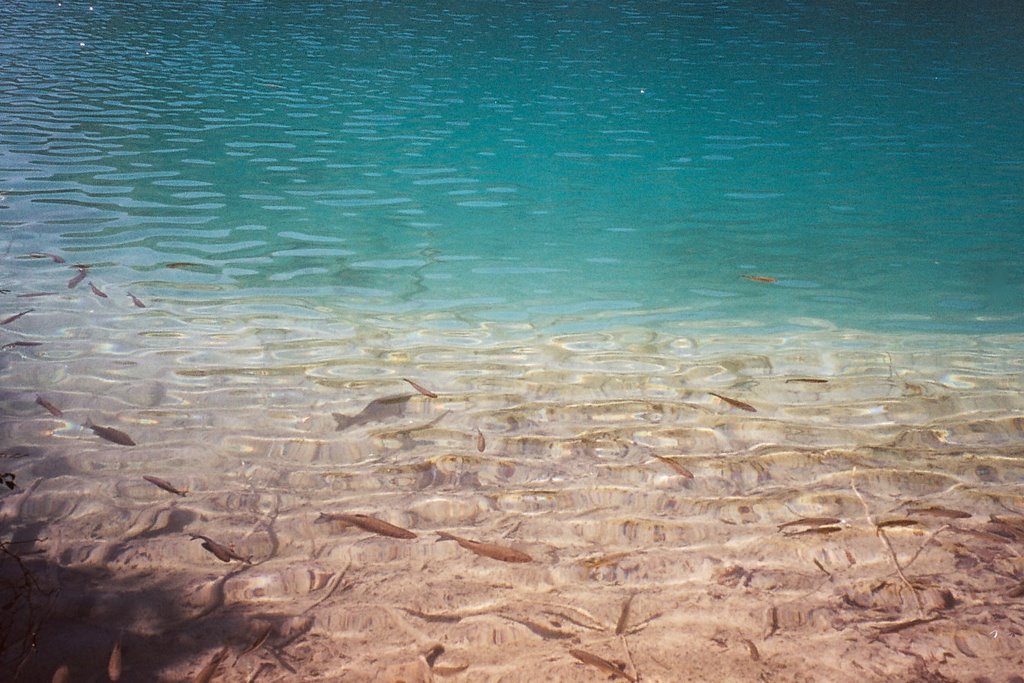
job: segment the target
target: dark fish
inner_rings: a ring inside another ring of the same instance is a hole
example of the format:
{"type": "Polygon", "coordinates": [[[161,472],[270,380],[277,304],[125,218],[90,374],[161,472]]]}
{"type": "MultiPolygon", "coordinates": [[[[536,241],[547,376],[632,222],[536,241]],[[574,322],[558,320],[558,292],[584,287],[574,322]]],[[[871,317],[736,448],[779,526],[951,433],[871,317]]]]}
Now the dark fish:
{"type": "Polygon", "coordinates": [[[85,426],[91,429],[97,435],[106,440],[121,445],[132,446],[137,445],[130,436],[123,432],[114,428],[92,424],[91,422],[87,422],[85,426]]]}
{"type": "Polygon", "coordinates": [[[987,531],[998,536],[1017,541],[1024,541],[1024,518],[995,515],[990,515],[990,519],[987,531]]]}
{"type": "Polygon", "coordinates": [[[534,633],[545,639],[569,639],[577,637],[574,633],[550,627],[542,623],[537,622],[505,615],[503,615],[503,618],[522,625],[534,633]]]}
{"type": "Polygon", "coordinates": [[[807,517],[787,522],[779,525],[777,529],[781,530],[788,527],[795,526],[804,526],[813,527],[839,524],[841,520],[837,518],[825,517],[807,517]]]}
{"type": "Polygon", "coordinates": [[[18,347],[28,347],[41,346],[42,342],[23,341],[19,341],[11,342],[0,347],[0,349],[5,350],[18,347]]]}
{"type": "Polygon", "coordinates": [[[915,626],[929,623],[942,617],[936,615],[925,618],[915,618],[899,622],[894,622],[881,626],[878,630],[878,634],[885,634],[894,633],[915,626]]]}
{"type": "Polygon", "coordinates": [[[478,452],[484,452],[486,445],[486,441],[484,436],[478,427],[477,432],[476,445],[478,452]]]}
{"type": "Polygon", "coordinates": [[[773,605],[768,607],[765,613],[765,619],[766,625],[764,638],[770,637],[778,631],[779,627],[778,611],[776,606],[773,605]]]}
{"type": "Polygon", "coordinates": [[[428,622],[439,623],[455,623],[460,621],[463,617],[456,615],[427,613],[412,609],[402,607],[401,609],[411,615],[428,622]]]}
{"type": "Polygon", "coordinates": [[[215,676],[221,664],[227,657],[229,653],[229,648],[225,646],[217,653],[213,657],[197,674],[192,680],[192,683],[209,683],[215,676]]]}
{"type": "Polygon", "coordinates": [[[165,264],[167,268],[175,269],[194,268],[198,268],[202,266],[196,263],[188,262],[172,262],[165,264]]]}
{"type": "Polygon", "coordinates": [[[31,293],[25,293],[17,295],[19,299],[20,298],[33,298],[45,296],[51,296],[56,294],[56,292],[33,292],[31,293]]]}
{"type": "Polygon", "coordinates": [[[609,661],[591,653],[576,649],[570,649],[568,653],[583,663],[593,666],[622,679],[635,683],[636,679],[609,661]]]}
{"type": "Polygon", "coordinates": [[[815,378],[793,378],[785,380],[785,383],[826,383],[829,381],[827,379],[815,378]]]}
{"type": "Polygon", "coordinates": [[[367,404],[361,412],[353,416],[349,416],[338,413],[332,413],[337,423],[337,432],[354,426],[396,417],[401,417],[404,413],[407,402],[412,398],[411,394],[378,398],[367,404]]]}
{"type": "Polygon", "coordinates": [[[617,565],[619,561],[631,556],[634,553],[628,552],[618,552],[594,557],[584,558],[577,562],[591,570],[595,570],[604,567],[617,565]]]}
{"type": "Polygon", "coordinates": [[[49,258],[55,263],[64,263],[65,259],[58,255],[50,253],[44,252],[36,252],[29,254],[29,258],[49,258]]]}
{"type": "Polygon", "coordinates": [[[819,534],[824,535],[842,531],[842,526],[819,526],[784,534],[788,536],[796,536],[814,534],[819,534]]]}
{"type": "Polygon", "coordinates": [[[8,324],[17,320],[23,316],[35,310],[33,309],[28,309],[24,311],[10,316],[1,321],[0,320],[0,325],[4,325],[8,324]]]}
{"type": "Polygon", "coordinates": [[[98,288],[97,288],[91,280],[88,284],[93,294],[99,297],[104,298],[108,298],[108,295],[98,288]]]}
{"type": "Polygon", "coordinates": [[[411,380],[406,378],[401,378],[406,382],[410,384],[415,390],[421,394],[430,398],[438,398],[437,394],[411,380]]]}
{"type": "Polygon", "coordinates": [[[742,641],[746,646],[748,650],[753,661],[760,661],[760,655],[758,650],[755,644],[751,640],[747,639],[743,639],[742,641]]]}
{"type": "Polygon", "coordinates": [[[84,280],[87,275],[87,267],[83,266],[78,266],[78,274],[76,275],[68,282],[67,287],[70,289],[74,288],[84,280]]]}
{"type": "Polygon", "coordinates": [[[423,655],[429,667],[433,668],[436,661],[445,651],[445,649],[441,644],[436,644],[432,647],[423,655]]]}
{"type": "Polygon", "coordinates": [[[52,403],[38,395],[35,402],[56,417],[63,417],[63,412],[52,403]]]}
{"type": "Polygon", "coordinates": [[[507,547],[463,538],[444,532],[438,531],[437,534],[444,540],[451,540],[456,542],[464,548],[479,555],[506,562],[515,563],[531,562],[533,558],[527,554],[507,547]]]}
{"type": "Polygon", "coordinates": [[[614,631],[616,635],[622,635],[626,630],[629,619],[631,604],[635,596],[635,593],[631,593],[622,604],[619,618],[614,631]]]}
{"type": "Polygon", "coordinates": [[[146,306],[140,299],[130,292],[128,292],[128,295],[131,299],[133,303],[136,307],[142,308],[146,308],[146,306]]]}
{"type": "Polygon", "coordinates": [[[709,394],[716,397],[734,407],[751,412],[757,412],[756,408],[746,403],[733,398],[727,397],[710,391],[709,394]]]}
{"type": "Polygon", "coordinates": [[[677,461],[675,459],[654,454],[654,457],[663,462],[671,468],[678,474],[688,479],[693,479],[694,477],[693,473],[688,469],[683,466],[677,461]]]}
{"type": "Polygon", "coordinates": [[[187,490],[182,490],[175,487],[167,481],[157,477],[145,475],[142,478],[148,482],[170,493],[183,497],[187,496],[187,490]]]}
{"type": "Polygon", "coordinates": [[[249,564],[250,558],[243,557],[234,550],[211,539],[203,535],[191,534],[192,540],[203,540],[202,547],[210,552],[221,561],[226,563],[235,560],[249,564]]]}
{"type": "Polygon", "coordinates": [[[244,650],[238,655],[240,657],[259,648],[263,645],[273,632],[274,629],[273,624],[266,624],[257,634],[253,642],[244,650]]]}
{"type": "Polygon", "coordinates": [[[318,522],[342,522],[376,534],[395,538],[408,539],[417,538],[416,534],[406,529],[391,524],[382,520],[363,514],[345,514],[321,513],[318,522]]]}
{"type": "Polygon", "coordinates": [[[959,510],[937,506],[928,507],[908,508],[907,510],[908,514],[926,515],[944,518],[961,519],[972,517],[971,513],[959,510]]]}
{"type": "Polygon", "coordinates": [[[748,275],[742,275],[741,277],[748,280],[756,282],[765,283],[776,283],[777,279],[773,277],[768,276],[748,275]]]}

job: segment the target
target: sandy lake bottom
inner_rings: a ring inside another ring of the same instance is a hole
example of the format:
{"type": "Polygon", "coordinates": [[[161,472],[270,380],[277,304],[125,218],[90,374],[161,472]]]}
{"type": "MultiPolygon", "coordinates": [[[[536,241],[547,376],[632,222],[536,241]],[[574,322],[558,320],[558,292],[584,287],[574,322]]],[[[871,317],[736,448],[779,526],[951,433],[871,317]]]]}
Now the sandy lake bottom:
{"type": "Polygon", "coordinates": [[[832,331],[766,339],[669,335],[638,329],[547,336],[418,328],[334,329],[326,323],[249,320],[238,326],[193,315],[186,329],[147,311],[144,324],[96,315],[88,331],[61,320],[75,311],[39,311],[18,321],[19,333],[45,344],[4,348],[2,359],[2,470],[16,474],[17,488],[2,495],[4,666],[21,680],[48,680],[64,665],[74,681],[107,681],[111,652],[119,642],[121,680],[281,681],[565,680],[1008,681],[1024,668],[1024,556],[1024,405],[1019,338],[887,338],[832,331]],[[396,539],[320,515],[369,515],[411,532],[396,539]],[[129,435],[136,445],[121,445],[85,427],[87,421],[129,435]],[[157,477],[188,495],[165,491],[142,477],[157,477]],[[530,558],[518,563],[494,557],[512,549],[530,558]],[[451,533],[485,547],[442,540],[437,532],[451,533]],[[248,561],[217,559],[220,546],[248,561]],[[37,395],[64,413],[52,416],[37,395]]]}

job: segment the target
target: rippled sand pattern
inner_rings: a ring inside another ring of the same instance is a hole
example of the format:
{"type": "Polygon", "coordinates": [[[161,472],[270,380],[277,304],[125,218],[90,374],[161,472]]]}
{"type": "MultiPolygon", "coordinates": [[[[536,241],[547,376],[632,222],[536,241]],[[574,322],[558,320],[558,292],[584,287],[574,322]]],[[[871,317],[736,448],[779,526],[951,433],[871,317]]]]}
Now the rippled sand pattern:
{"type": "Polygon", "coordinates": [[[605,680],[612,674],[585,654],[603,657],[623,680],[1004,680],[1022,668],[1024,499],[1024,387],[1020,339],[959,340],[959,346],[833,333],[772,340],[687,337],[633,330],[542,338],[526,328],[441,330],[390,323],[343,330],[299,320],[238,323],[194,318],[186,330],[157,310],[95,321],[109,341],[89,347],[44,307],[19,321],[19,334],[50,332],[43,346],[5,348],[2,359],[2,470],[15,473],[18,488],[2,497],[4,665],[25,680],[47,680],[61,664],[78,680],[105,680],[111,649],[121,641],[124,680],[188,681],[213,662],[222,681],[605,680]],[[336,521],[317,521],[321,513],[369,515],[411,531],[415,539],[390,538],[336,521]],[[440,539],[440,531],[528,554],[531,562],[503,562],[440,539]],[[128,433],[137,446],[113,444],[82,426],[88,421],[128,433]],[[252,561],[221,561],[203,546],[213,541],[252,561]],[[145,480],[146,474],[188,491],[182,498],[145,480]],[[39,394],[64,412],[57,418],[34,401],[39,394]],[[419,394],[403,377],[438,395],[419,394]]]}

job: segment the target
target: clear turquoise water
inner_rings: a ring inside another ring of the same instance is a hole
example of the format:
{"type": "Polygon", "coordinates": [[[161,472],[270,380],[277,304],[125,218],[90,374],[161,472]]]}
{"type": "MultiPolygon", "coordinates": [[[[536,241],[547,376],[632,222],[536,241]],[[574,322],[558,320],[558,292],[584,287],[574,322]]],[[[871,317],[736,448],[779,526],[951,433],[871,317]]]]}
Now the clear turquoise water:
{"type": "Polygon", "coordinates": [[[1021,4],[744,2],[513,3],[373,2],[8,2],[0,8],[0,223],[8,258],[3,272],[33,289],[10,259],[36,251],[57,252],[145,298],[231,305],[239,314],[272,300],[346,319],[370,314],[423,315],[475,323],[528,323],[541,330],[582,329],[620,323],[754,331],[798,329],[810,323],[878,332],[1018,333],[1024,330],[1024,14],[1021,4]],[[774,285],[748,281],[742,275],[775,277],[774,285]],[[167,270],[176,260],[200,265],[167,270]]]}
{"type": "MultiPolygon", "coordinates": [[[[20,491],[0,495],[0,538],[40,571],[39,610],[24,617],[25,680],[51,680],[62,662],[77,680],[105,680],[106,653],[124,637],[125,680],[193,680],[222,644],[241,647],[269,622],[271,653],[231,656],[218,680],[269,680],[292,663],[290,680],[419,680],[381,667],[424,661],[427,643],[445,643],[443,666],[469,665],[469,680],[592,680],[596,674],[566,652],[569,645],[619,658],[627,637],[646,680],[704,679],[709,666],[735,680],[773,676],[867,681],[838,663],[870,661],[877,680],[1002,678],[1024,649],[1000,616],[1012,586],[992,518],[1024,513],[1024,2],[518,2],[213,0],[0,1],[0,473],[15,474],[20,491]],[[409,544],[315,524],[321,511],[373,514],[421,534],[409,544]],[[504,567],[432,539],[441,530],[527,550],[536,563],[504,567]],[[971,511],[952,526],[878,531],[873,521],[909,514],[910,504],[971,511]],[[844,518],[837,536],[783,536],[786,523],[800,516],[844,518]],[[256,561],[245,568],[220,564],[186,533],[226,542],[256,561]],[[913,639],[912,647],[878,648],[882,624],[914,625],[926,609],[939,620],[884,637],[913,639]],[[609,640],[626,595],[638,597],[622,638],[609,640]],[[110,444],[85,424],[121,429],[138,447],[110,444]],[[181,502],[141,478],[155,475],[191,492],[181,502]],[[918,606],[893,578],[893,560],[908,572],[918,606]],[[436,399],[415,394],[403,377],[436,391],[436,399]]],[[[1,598],[0,623],[26,614],[25,605],[1,598]]],[[[0,576],[17,559],[0,555],[0,576]]]]}

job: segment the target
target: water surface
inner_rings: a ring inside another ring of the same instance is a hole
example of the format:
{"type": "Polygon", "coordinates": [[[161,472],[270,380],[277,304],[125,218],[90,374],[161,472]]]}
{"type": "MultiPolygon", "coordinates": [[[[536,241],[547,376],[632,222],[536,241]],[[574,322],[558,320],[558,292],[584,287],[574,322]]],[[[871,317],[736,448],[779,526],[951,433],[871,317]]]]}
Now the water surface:
{"type": "Polygon", "coordinates": [[[25,680],[50,680],[62,664],[77,678],[100,680],[115,642],[123,642],[125,680],[190,680],[225,649],[219,680],[591,680],[602,673],[570,652],[595,652],[643,679],[804,680],[810,671],[834,681],[1003,678],[1024,667],[1016,550],[1023,536],[1024,168],[1024,23],[1019,3],[990,3],[969,13],[958,3],[710,3],[170,2],[10,2],[0,6],[0,321],[0,404],[0,471],[16,475],[17,488],[0,499],[0,540],[20,555],[0,555],[4,612],[0,664],[25,680]],[[318,521],[321,512],[371,514],[417,534],[400,540],[318,521]],[[509,565],[437,540],[439,531],[517,549],[533,562],[509,565]],[[219,561],[204,540],[227,544],[252,563],[219,561]],[[137,445],[113,444],[89,424],[124,431],[137,445]],[[161,477],[188,495],[163,491],[142,477],[161,477]]]}

